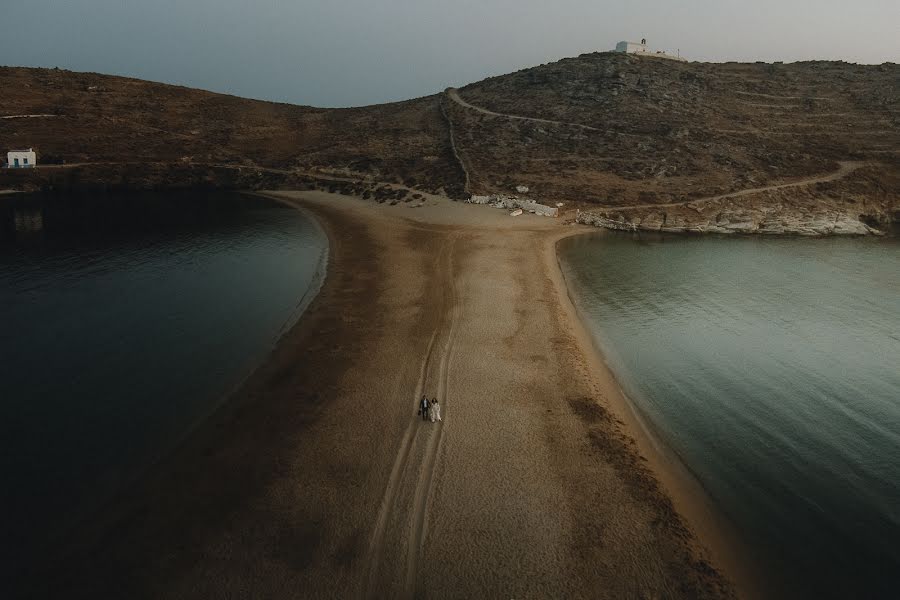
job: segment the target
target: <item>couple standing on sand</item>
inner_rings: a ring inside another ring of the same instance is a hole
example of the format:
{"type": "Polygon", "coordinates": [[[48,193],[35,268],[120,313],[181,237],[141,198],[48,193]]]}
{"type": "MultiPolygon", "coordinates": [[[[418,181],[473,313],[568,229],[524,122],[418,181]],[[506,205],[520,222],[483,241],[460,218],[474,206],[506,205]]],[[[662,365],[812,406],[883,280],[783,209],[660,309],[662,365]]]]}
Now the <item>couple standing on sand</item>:
{"type": "Polygon", "coordinates": [[[420,402],[420,408],[418,412],[426,422],[429,418],[432,423],[442,420],[440,413],[440,406],[436,397],[429,401],[425,395],[423,395],[420,402]]]}

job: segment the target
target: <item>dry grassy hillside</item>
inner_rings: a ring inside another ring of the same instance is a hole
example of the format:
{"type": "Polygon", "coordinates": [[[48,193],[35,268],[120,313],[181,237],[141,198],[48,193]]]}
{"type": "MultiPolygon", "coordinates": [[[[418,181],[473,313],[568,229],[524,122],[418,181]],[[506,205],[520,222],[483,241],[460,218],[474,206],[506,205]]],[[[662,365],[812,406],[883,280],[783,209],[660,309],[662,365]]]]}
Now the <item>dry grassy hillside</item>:
{"type": "Polygon", "coordinates": [[[840,160],[887,160],[895,163],[900,149],[900,65],[862,66],[842,63],[748,64],[685,63],[605,53],[583,56],[487,80],[463,88],[459,93],[467,102],[491,111],[590,126],[597,130],[506,119],[454,107],[454,117],[463,122],[464,146],[476,166],[480,188],[498,188],[517,180],[540,189],[549,187],[548,192],[608,204],[678,200],[758,186],[772,181],[827,172],[840,160]]]}
{"type": "MultiPolygon", "coordinates": [[[[459,169],[449,149],[448,132],[436,97],[365,108],[330,110],[251,100],[185,88],[125,78],[54,70],[0,67],[0,117],[20,115],[52,115],[29,118],[0,118],[0,148],[33,147],[40,152],[40,164],[81,163],[130,163],[129,174],[137,186],[143,173],[153,185],[191,184],[198,168],[224,184],[234,183],[227,172],[210,166],[270,168],[264,180],[271,185],[274,174],[284,177],[318,167],[329,172],[363,174],[374,179],[392,182],[404,181],[431,191],[444,190],[451,193],[459,180],[459,169]],[[179,166],[173,171],[155,166],[156,162],[179,166]]],[[[103,168],[83,168],[79,182],[105,177],[110,184],[109,173],[121,173],[123,169],[106,164],[103,168]]],[[[45,176],[62,178],[57,172],[45,176]]]]}
{"type": "Polygon", "coordinates": [[[126,163],[130,166],[83,167],[79,176],[56,174],[0,175],[0,187],[71,182],[140,185],[304,186],[318,181],[362,192],[384,181],[461,198],[470,193],[512,193],[517,185],[528,185],[535,199],[598,207],[628,220],[648,206],[667,206],[686,220],[695,213],[672,205],[752,189],[761,191],[741,201],[759,207],[772,203],[814,212],[819,199],[832,210],[857,211],[861,219],[879,223],[892,218],[900,202],[900,65],[870,66],[831,62],[733,64],[686,63],[599,52],[488,79],[444,94],[404,102],[352,109],[328,110],[257,101],[123,78],[40,69],[0,68],[0,98],[4,116],[49,113],[48,117],[0,119],[0,146],[36,146],[44,163],[126,163]],[[811,185],[766,192],[766,187],[806,181],[811,185]],[[841,173],[836,180],[818,181],[832,173],[841,173]]]}

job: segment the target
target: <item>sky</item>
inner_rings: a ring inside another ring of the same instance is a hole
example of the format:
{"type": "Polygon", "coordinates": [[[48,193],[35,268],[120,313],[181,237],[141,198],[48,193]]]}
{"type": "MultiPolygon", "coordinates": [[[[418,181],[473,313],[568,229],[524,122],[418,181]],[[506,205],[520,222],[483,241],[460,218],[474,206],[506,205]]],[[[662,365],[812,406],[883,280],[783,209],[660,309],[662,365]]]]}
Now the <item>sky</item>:
{"type": "Polygon", "coordinates": [[[835,59],[865,63],[900,62],[900,0],[615,0],[26,0],[0,0],[0,65],[52,67],[136,77],[254,98],[326,107],[359,106],[423,96],[486,78],[588,52],[611,50],[618,41],[647,39],[652,49],[678,50],[688,59],[707,61],[785,61],[835,59]]]}

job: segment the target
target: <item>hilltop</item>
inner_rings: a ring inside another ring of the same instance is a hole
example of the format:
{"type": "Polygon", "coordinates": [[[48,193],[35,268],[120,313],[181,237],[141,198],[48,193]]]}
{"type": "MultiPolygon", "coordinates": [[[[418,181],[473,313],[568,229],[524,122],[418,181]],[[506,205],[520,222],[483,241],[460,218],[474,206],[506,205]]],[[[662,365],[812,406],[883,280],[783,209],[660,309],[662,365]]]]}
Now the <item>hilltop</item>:
{"type": "Polygon", "coordinates": [[[32,185],[210,185],[232,187],[333,187],[382,199],[416,190],[464,198],[471,194],[512,194],[519,185],[528,186],[533,199],[595,209],[588,214],[624,227],[688,228],[699,223],[756,223],[772,212],[815,218],[838,214],[877,227],[897,218],[900,190],[900,66],[891,63],[873,66],[831,62],[725,64],[685,63],[611,53],[594,53],[495,77],[440,94],[404,102],[349,109],[321,109],[258,101],[123,78],[44,69],[0,68],[4,115],[53,115],[44,117],[0,119],[0,145],[38,147],[43,162],[93,163],[54,174],[46,171],[32,185]]]}

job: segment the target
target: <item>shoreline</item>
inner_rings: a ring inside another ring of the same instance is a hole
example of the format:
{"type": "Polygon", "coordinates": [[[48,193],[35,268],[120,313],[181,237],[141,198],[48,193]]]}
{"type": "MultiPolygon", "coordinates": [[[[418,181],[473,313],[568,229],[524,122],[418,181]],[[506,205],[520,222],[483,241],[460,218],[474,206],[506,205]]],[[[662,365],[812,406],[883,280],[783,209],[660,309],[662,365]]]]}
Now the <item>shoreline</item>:
{"type": "Polygon", "coordinates": [[[237,586],[257,595],[403,596],[624,596],[642,594],[690,597],[732,597],[734,592],[701,548],[717,546],[683,524],[668,498],[672,491],[643,463],[629,427],[617,417],[611,374],[589,367],[596,358],[579,339],[580,322],[566,313],[567,290],[555,257],[555,240],[584,231],[565,231],[552,219],[508,215],[431,196],[415,206],[388,206],[321,192],[278,192],[265,195],[308,209],[330,237],[326,280],[308,308],[241,390],[110,510],[60,550],[58,558],[31,575],[49,590],[76,590],[85,597],[103,595],[216,596],[237,586]],[[424,425],[415,418],[415,402],[422,392],[442,397],[444,422],[424,425]],[[436,560],[443,568],[425,578],[419,570],[436,560]]]}
{"type": "MultiPolygon", "coordinates": [[[[149,597],[147,590],[154,589],[154,585],[136,586],[125,579],[140,576],[142,569],[132,559],[119,563],[129,572],[109,575],[102,572],[106,567],[82,556],[88,548],[103,554],[105,545],[117,543],[124,530],[132,529],[134,520],[151,511],[149,498],[167,504],[156,510],[165,514],[168,522],[168,541],[196,536],[190,529],[205,529],[209,523],[184,522],[178,513],[203,513],[202,499],[182,495],[194,482],[191,467],[215,450],[222,426],[249,409],[248,403],[260,388],[260,380],[269,379],[284,367],[284,353],[290,353],[300,340],[308,339],[321,320],[316,314],[334,297],[335,282],[332,274],[340,261],[339,256],[346,244],[339,244],[332,220],[283,199],[265,196],[268,201],[275,201],[304,213],[324,234],[328,240],[320,284],[298,317],[276,341],[268,353],[258,359],[213,409],[193,424],[168,452],[157,457],[139,477],[133,479],[110,500],[63,532],[58,544],[44,548],[51,564],[56,561],[66,561],[57,568],[49,568],[43,564],[26,564],[8,574],[7,580],[10,590],[28,597],[54,597],[60,595],[79,598],[95,598],[131,586],[131,594],[137,597],[149,597]],[[83,568],[92,573],[84,578],[78,571],[83,568]],[[176,523],[184,532],[173,533],[176,523]],[[183,458],[188,458],[188,465],[180,464],[183,458]]],[[[107,561],[116,562],[115,554],[108,552],[107,561]]],[[[141,542],[141,536],[131,533],[132,541],[141,542]]],[[[148,527],[142,537],[153,538],[148,527]]],[[[163,548],[168,544],[156,543],[156,549],[163,548]]]]}
{"type": "MultiPolygon", "coordinates": [[[[259,362],[264,362],[285,335],[289,333],[298,323],[306,311],[318,296],[322,289],[328,276],[328,268],[331,261],[331,247],[334,242],[334,234],[328,230],[325,222],[314,213],[307,208],[281,198],[268,195],[258,192],[241,192],[245,195],[259,197],[269,200],[298,211],[312,223],[326,241],[325,248],[317,263],[313,280],[309,288],[299,300],[295,309],[282,327],[277,339],[267,355],[259,362]]],[[[236,393],[250,375],[258,369],[260,365],[256,364],[249,373],[229,395],[230,396],[236,393]]]]}
{"type": "MultiPolygon", "coordinates": [[[[127,469],[123,469],[114,486],[110,485],[111,493],[96,495],[85,495],[86,500],[78,511],[72,510],[58,528],[41,530],[39,534],[32,533],[32,538],[37,540],[28,553],[21,551],[18,559],[0,570],[0,581],[6,579],[15,580],[21,572],[27,572],[31,567],[31,557],[53,552],[52,545],[57,541],[69,539],[73,532],[79,532],[88,524],[95,522],[97,514],[105,510],[149,473],[153,472],[192,437],[195,431],[212,419],[238,395],[250,380],[271,358],[275,350],[282,341],[300,321],[323,287],[327,276],[330,241],[322,220],[307,209],[280,200],[264,197],[270,206],[274,203],[298,212],[320,233],[325,244],[315,268],[315,272],[308,288],[279,327],[279,331],[267,341],[261,352],[244,361],[233,372],[235,379],[228,387],[210,397],[210,402],[200,410],[194,418],[184,422],[182,427],[175,431],[141,456],[140,462],[133,464],[127,469]],[[26,555],[29,560],[23,560],[26,555]]],[[[0,190],[0,197],[17,195],[41,197],[41,192],[26,192],[18,190],[0,190]]],[[[226,191],[221,194],[252,197],[254,192],[236,192],[226,191]]],[[[258,203],[259,198],[252,198],[251,202],[258,203]]]]}
{"type": "MultiPolygon", "coordinates": [[[[74,535],[84,535],[83,530],[98,522],[97,515],[109,509],[122,512],[116,505],[137,484],[160,471],[160,465],[167,465],[174,454],[191,441],[196,432],[225,411],[251,380],[270,360],[282,341],[299,325],[306,312],[319,296],[327,277],[331,240],[325,222],[307,209],[281,200],[251,192],[224,192],[251,197],[257,195],[269,202],[274,202],[300,212],[321,234],[326,244],[316,266],[316,271],[308,288],[281,327],[277,335],[263,351],[236,371],[237,378],[226,390],[215,396],[215,400],[194,419],[186,423],[184,428],[170,439],[163,448],[153,450],[146,461],[124,476],[118,488],[111,496],[87,509],[79,512],[59,530],[48,535],[37,545],[35,554],[54,553],[52,546],[57,541],[65,542],[74,535]]],[[[32,568],[28,562],[24,562],[1,574],[14,582],[23,572],[28,573],[32,568]]],[[[0,195],[29,194],[18,190],[0,190],[0,195]]]]}
{"type": "Polygon", "coordinates": [[[568,282],[557,251],[558,243],[565,238],[592,233],[590,225],[575,231],[560,231],[546,239],[545,255],[548,259],[547,270],[554,283],[570,325],[578,331],[577,338],[582,351],[597,366],[600,379],[614,386],[614,392],[610,395],[619,416],[625,420],[628,433],[635,437],[642,452],[648,457],[653,473],[672,497],[677,509],[697,532],[700,552],[705,558],[725,571],[737,588],[739,597],[754,598],[770,597],[763,594],[759,585],[751,575],[756,571],[741,563],[739,556],[746,555],[734,527],[718,510],[702,485],[663,439],[652,430],[653,426],[625,394],[612,370],[607,364],[602,350],[588,330],[568,282]]]}
{"type": "MultiPolygon", "coordinates": [[[[773,597],[773,589],[763,590],[760,565],[747,565],[748,551],[735,527],[715,504],[701,483],[683,460],[656,431],[656,427],[624,391],[616,375],[606,362],[603,350],[589,330],[559,256],[558,245],[562,240],[580,235],[597,233],[595,226],[583,225],[576,231],[561,231],[548,237],[545,242],[545,255],[548,260],[547,268],[570,324],[577,332],[577,339],[582,351],[596,369],[600,380],[605,384],[613,384],[606,389],[618,417],[624,420],[628,433],[634,437],[642,453],[647,457],[652,471],[672,498],[678,511],[695,531],[700,544],[697,550],[713,564],[723,569],[737,589],[738,596],[744,598],[773,597]]],[[[272,199],[302,211],[319,224],[323,220],[314,210],[281,197],[259,192],[260,196],[272,199]]]]}
{"type": "Polygon", "coordinates": [[[635,439],[641,451],[648,460],[652,471],[672,498],[678,512],[686,519],[709,554],[715,557],[711,561],[724,570],[736,587],[740,598],[771,598],[776,591],[762,585],[762,566],[748,560],[751,553],[733,524],[722,512],[682,458],[674,451],[656,429],[656,425],[649,419],[626,393],[619,382],[618,377],[606,361],[604,351],[589,328],[587,319],[579,307],[574,282],[569,282],[557,246],[562,240],[579,235],[598,233],[594,227],[586,226],[595,229],[563,233],[547,240],[547,259],[553,263],[551,271],[564,309],[577,334],[579,344],[603,382],[609,384],[605,390],[619,418],[627,424],[627,430],[635,439]]]}

